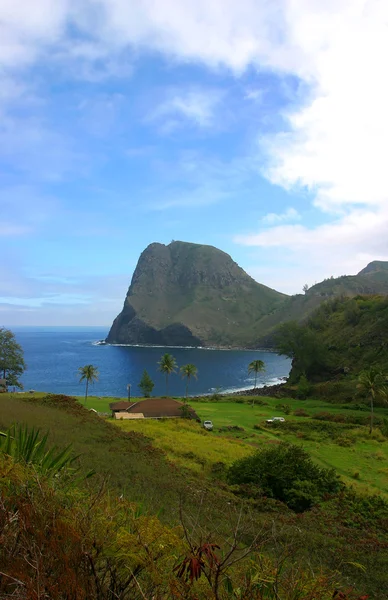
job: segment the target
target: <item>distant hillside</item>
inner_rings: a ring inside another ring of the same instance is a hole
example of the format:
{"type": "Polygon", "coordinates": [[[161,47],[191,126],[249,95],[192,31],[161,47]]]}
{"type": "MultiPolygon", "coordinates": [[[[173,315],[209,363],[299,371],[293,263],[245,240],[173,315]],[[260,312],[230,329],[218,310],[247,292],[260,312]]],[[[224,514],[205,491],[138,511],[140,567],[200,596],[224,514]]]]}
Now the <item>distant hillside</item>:
{"type": "Polygon", "coordinates": [[[359,295],[388,295],[388,262],[382,261],[374,261],[369,264],[355,276],[344,276],[326,279],[308,289],[304,295],[300,294],[289,297],[281,304],[277,310],[263,318],[260,323],[260,336],[257,341],[260,345],[269,346],[273,345],[273,333],[277,326],[287,321],[294,320],[304,323],[323,302],[336,297],[353,297],[359,295]]]}
{"type": "Polygon", "coordinates": [[[306,326],[316,332],[320,341],[324,344],[327,349],[328,366],[333,374],[345,373],[351,377],[358,375],[360,371],[372,365],[377,365],[387,372],[388,358],[388,296],[357,296],[353,298],[334,298],[322,304],[311,316],[308,320],[306,326]]]}
{"type": "Polygon", "coordinates": [[[118,343],[208,346],[254,346],[261,332],[259,322],[283,303],[287,296],[256,282],[235,263],[229,255],[214,247],[177,241],[166,246],[158,243],[151,244],[141,254],[121,312],[115,320],[107,338],[107,343],[118,343]]]}
{"type": "Polygon", "coordinates": [[[329,297],[335,295],[342,295],[353,296],[359,294],[388,294],[388,262],[380,261],[374,261],[370,263],[355,276],[343,276],[336,278],[327,279],[311,287],[307,292],[308,295],[320,295],[325,297],[329,297]]]}

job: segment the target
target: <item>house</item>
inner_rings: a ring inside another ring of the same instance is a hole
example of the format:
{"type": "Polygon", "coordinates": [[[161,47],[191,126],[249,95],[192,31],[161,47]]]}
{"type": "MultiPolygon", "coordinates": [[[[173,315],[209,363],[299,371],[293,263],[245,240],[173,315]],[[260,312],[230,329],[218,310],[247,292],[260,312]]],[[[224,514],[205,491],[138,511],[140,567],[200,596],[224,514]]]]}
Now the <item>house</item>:
{"type": "MultiPolygon", "coordinates": [[[[183,416],[182,409],[185,405],[180,401],[169,398],[148,398],[135,402],[131,402],[123,401],[110,404],[110,408],[112,412],[112,416],[117,419],[124,418],[124,419],[135,418],[178,418],[183,416]]],[[[188,413],[190,419],[198,419],[197,415],[191,407],[187,407],[188,413]]]]}
{"type": "Polygon", "coordinates": [[[0,378],[0,393],[3,392],[7,392],[7,384],[6,379],[0,378]]]}
{"type": "Polygon", "coordinates": [[[112,412],[112,417],[115,418],[116,414],[125,413],[128,409],[134,403],[127,401],[119,401],[117,402],[111,403],[110,402],[109,407],[112,412]]]}

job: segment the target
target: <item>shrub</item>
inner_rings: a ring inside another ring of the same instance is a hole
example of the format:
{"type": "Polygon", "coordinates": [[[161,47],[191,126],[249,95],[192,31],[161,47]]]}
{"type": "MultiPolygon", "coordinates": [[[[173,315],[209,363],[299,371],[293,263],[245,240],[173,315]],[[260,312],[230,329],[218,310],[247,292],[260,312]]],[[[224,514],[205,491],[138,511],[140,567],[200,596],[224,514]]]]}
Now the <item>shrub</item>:
{"type": "Polygon", "coordinates": [[[144,397],[150,397],[154,387],[154,383],[148,373],[147,370],[144,370],[139,384],[138,385],[142,392],[144,397]]]}
{"type": "Polygon", "coordinates": [[[293,416],[304,417],[309,417],[310,415],[303,409],[296,409],[293,414],[295,415],[293,416]]]}
{"type": "Polygon", "coordinates": [[[344,436],[340,436],[335,440],[337,444],[343,447],[348,447],[352,446],[354,442],[351,438],[344,436]]]}
{"type": "Polygon", "coordinates": [[[288,415],[291,413],[291,406],[287,404],[277,404],[275,407],[276,410],[281,411],[285,414],[288,415]]]}
{"type": "Polygon", "coordinates": [[[306,399],[309,395],[311,391],[311,385],[304,374],[300,376],[297,386],[297,397],[301,399],[306,399]]]}
{"type": "Polygon", "coordinates": [[[327,494],[337,493],[343,486],[334,470],[321,468],[314,463],[307,452],[301,447],[286,443],[282,443],[276,446],[259,451],[253,455],[236,461],[230,468],[228,472],[228,481],[232,484],[253,484],[265,495],[284,502],[291,508],[297,512],[302,512],[310,508],[327,494]]]}
{"type": "Polygon", "coordinates": [[[388,420],[387,418],[383,418],[383,421],[381,425],[380,426],[380,430],[384,437],[388,437],[388,420]]]}

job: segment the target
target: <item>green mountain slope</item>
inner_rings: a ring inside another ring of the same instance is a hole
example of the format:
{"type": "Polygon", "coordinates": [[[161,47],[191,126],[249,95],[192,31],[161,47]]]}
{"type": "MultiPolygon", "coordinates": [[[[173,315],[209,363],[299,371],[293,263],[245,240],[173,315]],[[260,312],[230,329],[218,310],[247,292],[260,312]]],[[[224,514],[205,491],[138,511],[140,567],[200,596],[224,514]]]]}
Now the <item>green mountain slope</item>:
{"type": "Polygon", "coordinates": [[[327,279],[311,287],[306,294],[311,295],[320,295],[324,297],[329,297],[335,295],[342,295],[353,296],[359,294],[388,294],[388,262],[384,261],[374,261],[370,263],[355,276],[343,276],[336,278],[327,279]]]}
{"type": "Polygon", "coordinates": [[[181,345],[253,346],[260,332],[260,320],[282,304],[287,297],[280,293],[256,282],[235,263],[229,255],[211,246],[179,242],[173,242],[167,246],[155,242],[147,247],[140,257],[121,312],[115,320],[107,338],[107,343],[119,343],[181,345]]]}
{"type": "Polygon", "coordinates": [[[273,333],[277,326],[287,321],[294,320],[301,322],[305,322],[321,304],[330,299],[337,297],[354,297],[358,295],[388,295],[388,262],[382,261],[375,261],[370,263],[355,276],[343,276],[336,278],[329,278],[311,287],[304,295],[300,294],[289,297],[271,314],[264,317],[260,323],[260,333],[257,341],[259,345],[273,346],[273,333]]]}
{"type": "MultiPolygon", "coordinates": [[[[327,369],[322,369],[322,377],[327,379],[327,374],[331,372],[334,377],[344,373],[351,378],[358,375],[364,369],[376,364],[387,372],[388,358],[388,296],[357,296],[353,298],[334,298],[323,303],[311,316],[305,326],[317,333],[317,342],[322,342],[326,350],[327,369]]],[[[291,370],[291,379],[294,374],[291,370]]]]}

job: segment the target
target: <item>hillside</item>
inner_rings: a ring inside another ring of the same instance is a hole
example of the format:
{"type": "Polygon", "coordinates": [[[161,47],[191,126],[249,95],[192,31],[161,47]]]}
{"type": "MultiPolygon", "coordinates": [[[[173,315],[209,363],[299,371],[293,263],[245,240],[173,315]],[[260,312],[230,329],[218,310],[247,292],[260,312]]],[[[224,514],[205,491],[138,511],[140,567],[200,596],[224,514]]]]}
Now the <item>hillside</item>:
{"type": "Polygon", "coordinates": [[[253,346],[260,332],[259,321],[285,301],[286,296],[256,282],[235,263],[229,255],[211,246],[172,241],[168,246],[154,242],[144,250],[139,259],[124,304],[123,310],[114,321],[106,341],[110,343],[210,346],[253,346]]]}
{"type": "Polygon", "coordinates": [[[303,323],[327,300],[337,297],[346,297],[350,298],[360,295],[388,295],[388,262],[380,261],[373,261],[356,275],[343,276],[335,278],[331,277],[309,288],[305,294],[297,294],[288,298],[273,312],[262,319],[260,323],[260,334],[257,341],[259,345],[268,346],[273,346],[273,333],[277,326],[292,319],[303,323]]]}
{"type": "MultiPolygon", "coordinates": [[[[322,343],[326,350],[326,358],[329,371],[335,376],[345,373],[349,379],[358,375],[360,371],[372,365],[377,365],[386,371],[388,360],[388,298],[384,296],[357,296],[353,298],[334,298],[325,302],[312,314],[305,326],[316,333],[318,343],[322,343]]],[[[327,379],[327,372],[322,368],[322,375],[327,379]]],[[[291,380],[294,374],[292,368],[290,375],[291,380]]]]}
{"type": "Polygon", "coordinates": [[[374,261],[370,263],[356,275],[352,276],[345,275],[337,278],[329,278],[313,286],[307,291],[307,295],[320,295],[324,297],[329,297],[335,295],[340,295],[353,296],[359,294],[388,294],[388,262],[384,261],[374,261]]]}

